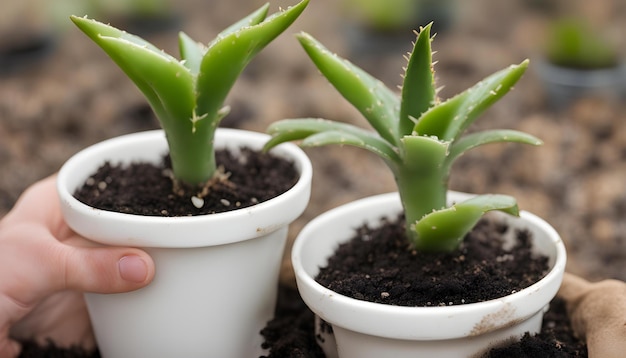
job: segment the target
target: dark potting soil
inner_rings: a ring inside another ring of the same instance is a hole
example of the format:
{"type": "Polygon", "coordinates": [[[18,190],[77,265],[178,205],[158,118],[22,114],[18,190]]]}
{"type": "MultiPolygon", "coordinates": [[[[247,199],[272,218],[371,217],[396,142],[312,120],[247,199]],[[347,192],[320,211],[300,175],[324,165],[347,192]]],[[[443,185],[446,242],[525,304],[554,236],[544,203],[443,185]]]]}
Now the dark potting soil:
{"type": "Polygon", "coordinates": [[[98,169],[74,195],[79,200],[91,206],[104,210],[148,216],[185,216],[218,213],[251,206],[275,197],[288,190],[297,182],[299,175],[293,164],[285,159],[266,153],[259,152],[248,148],[241,148],[240,153],[233,153],[227,150],[216,150],[216,163],[223,168],[226,180],[216,182],[204,193],[200,195],[198,188],[182,188],[182,193],[174,194],[169,159],[166,155],[160,167],[149,163],[135,163],[125,166],[106,163],[98,169]],[[193,196],[202,196],[201,205],[194,204],[193,196]]]}
{"type": "Polygon", "coordinates": [[[424,253],[411,248],[406,238],[403,218],[393,220],[383,219],[379,227],[371,228],[366,225],[358,229],[354,238],[339,246],[326,267],[321,268],[316,280],[324,286],[343,295],[366,301],[403,306],[446,306],[479,302],[502,297],[528,287],[542,278],[548,271],[548,258],[532,252],[532,239],[527,231],[516,229],[514,242],[511,248],[503,248],[504,236],[510,228],[500,222],[488,219],[481,220],[462,242],[459,249],[449,253],[424,253]]]}

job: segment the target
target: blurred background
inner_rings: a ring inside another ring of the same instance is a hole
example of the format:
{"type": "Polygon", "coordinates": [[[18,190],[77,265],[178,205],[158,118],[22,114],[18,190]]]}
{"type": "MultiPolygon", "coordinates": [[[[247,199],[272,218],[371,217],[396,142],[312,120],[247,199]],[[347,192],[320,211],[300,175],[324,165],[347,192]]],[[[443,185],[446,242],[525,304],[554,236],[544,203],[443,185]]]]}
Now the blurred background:
{"type": "MultiPolygon", "coordinates": [[[[232,110],[222,126],[262,131],[276,119],[311,116],[330,118],[367,126],[365,120],[319,75],[291,34],[306,30],[331,49],[382,80],[393,90],[400,84],[405,52],[412,50],[413,30],[434,20],[437,79],[444,99],[455,95],[495,71],[530,57],[530,69],[512,92],[490,110],[470,129],[505,128],[524,130],[542,138],[545,144],[540,148],[517,145],[493,145],[474,150],[460,159],[454,168],[451,189],[477,193],[503,193],[517,196],[521,208],[538,214],[551,223],[563,237],[569,252],[568,270],[589,279],[614,278],[626,280],[626,116],[625,97],[626,3],[622,0],[512,0],[504,2],[474,0],[311,0],[309,7],[291,28],[254,59],[236,84],[228,100],[232,110]]],[[[0,217],[8,212],[22,191],[32,183],[57,171],[65,160],[85,146],[122,134],[159,127],[141,94],[108,57],[72,25],[68,18],[72,14],[92,17],[138,34],[170,53],[177,54],[177,34],[179,30],[206,44],[222,29],[261,6],[262,0],[89,0],[4,0],[0,17],[0,217]]],[[[382,162],[371,153],[351,148],[326,147],[307,150],[315,169],[311,204],[289,234],[292,240],[305,223],[325,210],[355,199],[394,190],[393,178],[382,162]]],[[[278,0],[271,2],[271,13],[296,1],[278,0]]],[[[291,280],[288,259],[283,280],[291,280]]]]}

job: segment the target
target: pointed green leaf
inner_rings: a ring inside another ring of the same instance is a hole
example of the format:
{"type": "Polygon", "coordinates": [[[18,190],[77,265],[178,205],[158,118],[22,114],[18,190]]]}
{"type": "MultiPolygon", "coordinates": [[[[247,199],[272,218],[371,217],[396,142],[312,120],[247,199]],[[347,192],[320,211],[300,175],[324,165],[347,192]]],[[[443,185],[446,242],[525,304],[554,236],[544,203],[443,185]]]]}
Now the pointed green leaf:
{"type": "Polygon", "coordinates": [[[420,135],[433,135],[443,140],[456,140],[471,123],[483,112],[508,92],[524,73],[528,65],[528,59],[518,65],[514,65],[495,73],[476,84],[471,88],[424,113],[415,126],[414,130],[420,135]]]}
{"type": "Polygon", "coordinates": [[[202,58],[207,49],[206,47],[192,39],[186,34],[180,31],[179,36],[179,44],[180,54],[182,62],[190,71],[193,75],[197,75],[199,71],[202,58]]]}
{"type": "Polygon", "coordinates": [[[400,114],[400,126],[399,131],[401,135],[410,135],[415,127],[415,121],[434,104],[436,99],[436,92],[434,75],[434,71],[432,67],[432,54],[430,33],[432,22],[420,30],[408,63],[405,73],[402,89],[402,100],[400,114]]]}
{"type": "Polygon", "coordinates": [[[310,58],[325,77],[340,93],[350,103],[365,117],[372,126],[385,140],[394,145],[398,144],[398,122],[399,97],[381,82],[350,62],[332,53],[309,34],[301,33],[296,36],[310,58]]]}
{"type": "Polygon", "coordinates": [[[448,167],[452,165],[455,160],[464,153],[473,148],[487,144],[495,143],[510,142],[526,144],[537,146],[543,143],[540,139],[527,133],[513,130],[489,130],[470,134],[462,137],[451,145],[450,152],[446,160],[446,164],[448,167]]]}
{"type": "Polygon", "coordinates": [[[475,225],[484,214],[489,211],[498,210],[515,216],[519,216],[519,210],[515,198],[504,195],[481,195],[447,208],[430,213],[414,224],[413,230],[416,232],[416,240],[415,245],[417,249],[428,251],[451,251],[455,249],[463,238],[475,225]]]}
{"type": "Polygon", "coordinates": [[[386,162],[392,165],[400,160],[396,152],[385,141],[381,141],[379,137],[373,137],[369,135],[359,135],[354,133],[350,133],[338,131],[328,131],[312,135],[303,140],[301,144],[304,147],[313,147],[322,146],[330,144],[348,145],[368,150],[379,156],[386,162]]]}
{"type": "Polygon", "coordinates": [[[192,77],[188,69],[175,59],[173,60],[120,38],[101,37],[99,41],[100,45],[145,95],[158,117],[166,132],[172,124],[178,126],[181,120],[187,122],[192,116],[192,111],[195,102],[192,77]]]}
{"type": "Polygon", "coordinates": [[[187,119],[191,117],[191,110],[195,102],[192,85],[191,75],[188,70],[175,58],[158,49],[143,39],[94,20],[72,16],[72,21],[110,56],[144,94],[164,127],[170,125],[173,118],[182,118],[187,119]]]}
{"type": "Polygon", "coordinates": [[[135,44],[140,47],[144,47],[149,50],[173,60],[174,58],[138,36],[133,35],[106,24],[84,17],[70,16],[71,21],[98,45],[100,45],[100,38],[105,37],[119,38],[135,44]]]}
{"type": "Polygon", "coordinates": [[[218,34],[215,39],[212,43],[213,43],[224,37],[241,30],[243,28],[256,25],[260,23],[266,19],[269,8],[269,3],[265,3],[265,4],[255,11],[242,19],[231,25],[218,34]]]}
{"type": "Polygon", "coordinates": [[[295,21],[308,4],[309,0],[302,0],[301,2],[285,10],[268,17],[265,21],[249,26],[242,27],[238,30],[219,37],[208,49],[202,61],[197,81],[197,112],[199,116],[206,113],[214,114],[222,107],[224,101],[239,75],[252,58],[295,21]]]}
{"type": "Polygon", "coordinates": [[[218,34],[212,42],[207,46],[197,42],[184,33],[179,33],[179,45],[181,56],[184,61],[185,66],[189,68],[193,74],[198,74],[203,57],[209,47],[219,40],[246,27],[258,24],[266,18],[269,7],[269,3],[267,3],[249,15],[233,24],[218,34]]]}
{"type": "Polygon", "coordinates": [[[375,133],[349,124],[314,118],[307,118],[303,119],[290,119],[278,121],[273,123],[268,127],[267,132],[273,137],[264,145],[264,150],[268,150],[277,145],[284,142],[296,140],[304,140],[300,145],[310,147],[327,145],[329,144],[350,145],[366,149],[378,155],[386,161],[397,162],[400,160],[397,152],[385,140],[381,138],[375,133]]]}

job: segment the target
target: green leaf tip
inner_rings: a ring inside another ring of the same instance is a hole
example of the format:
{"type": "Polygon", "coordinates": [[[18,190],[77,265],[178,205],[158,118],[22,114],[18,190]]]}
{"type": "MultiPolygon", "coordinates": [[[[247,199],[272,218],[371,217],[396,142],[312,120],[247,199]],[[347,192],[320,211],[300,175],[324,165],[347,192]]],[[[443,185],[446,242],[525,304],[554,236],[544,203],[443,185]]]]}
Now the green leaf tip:
{"type": "Polygon", "coordinates": [[[450,251],[455,249],[459,244],[467,232],[471,230],[485,213],[496,210],[501,211],[514,216],[519,216],[519,209],[515,198],[505,195],[498,195],[488,194],[474,197],[463,202],[444,209],[438,210],[428,214],[418,221],[412,224],[411,229],[416,232],[414,246],[422,251],[450,251]]]}

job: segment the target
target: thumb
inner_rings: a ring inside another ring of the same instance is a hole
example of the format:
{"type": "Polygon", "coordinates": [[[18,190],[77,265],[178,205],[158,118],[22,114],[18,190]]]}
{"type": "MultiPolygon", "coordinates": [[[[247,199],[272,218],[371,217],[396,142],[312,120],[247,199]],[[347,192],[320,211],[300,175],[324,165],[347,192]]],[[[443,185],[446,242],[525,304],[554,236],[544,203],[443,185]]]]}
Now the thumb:
{"type": "Polygon", "coordinates": [[[152,281],[155,271],[154,262],[147,253],[139,249],[110,247],[85,247],[65,246],[65,253],[61,255],[61,265],[64,269],[60,279],[58,289],[69,289],[81,291],[101,293],[116,293],[132,291],[145,286],[152,281]]]}

